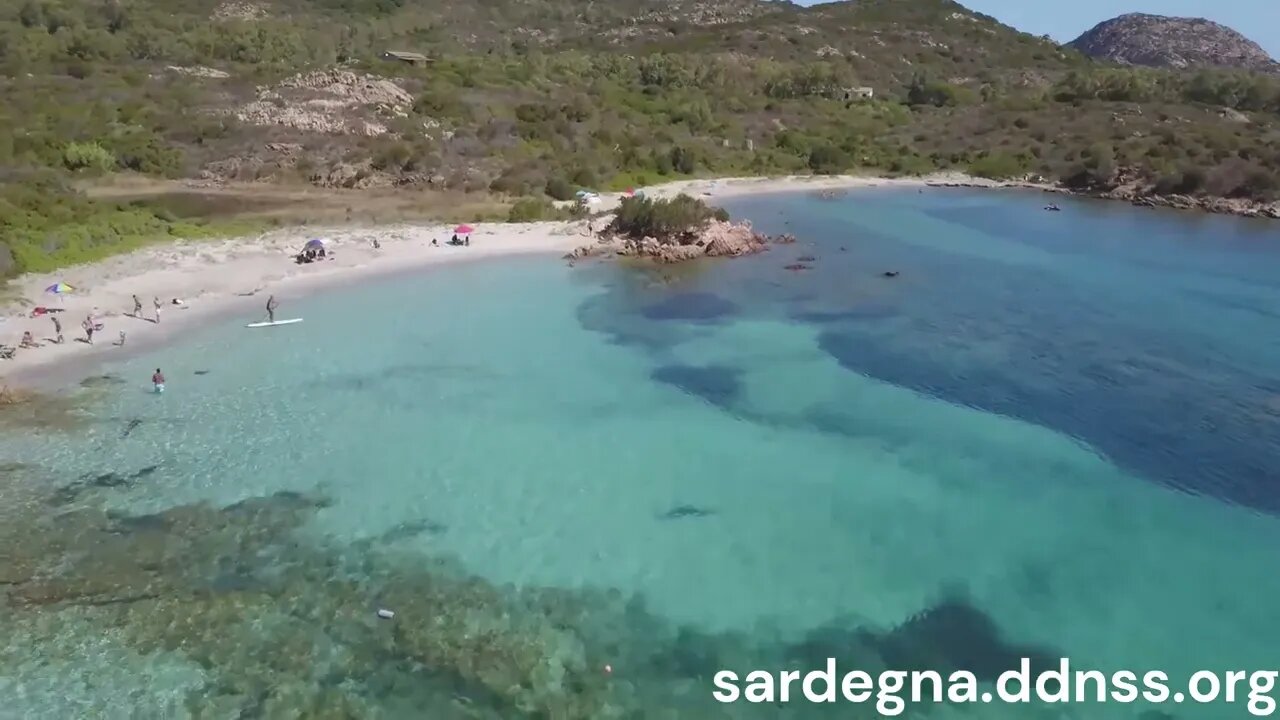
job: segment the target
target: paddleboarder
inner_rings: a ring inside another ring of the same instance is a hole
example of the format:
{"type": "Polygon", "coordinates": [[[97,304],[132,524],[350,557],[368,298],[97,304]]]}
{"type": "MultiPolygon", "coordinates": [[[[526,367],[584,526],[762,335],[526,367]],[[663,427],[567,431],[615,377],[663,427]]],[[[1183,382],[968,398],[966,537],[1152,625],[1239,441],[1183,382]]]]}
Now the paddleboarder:
{"type": "Polygon", "coordinates": [[[274,323],[274,312],[278,306],[278,305],[273,295],[270,295],[266,307],[269,322],[274,323]]]}

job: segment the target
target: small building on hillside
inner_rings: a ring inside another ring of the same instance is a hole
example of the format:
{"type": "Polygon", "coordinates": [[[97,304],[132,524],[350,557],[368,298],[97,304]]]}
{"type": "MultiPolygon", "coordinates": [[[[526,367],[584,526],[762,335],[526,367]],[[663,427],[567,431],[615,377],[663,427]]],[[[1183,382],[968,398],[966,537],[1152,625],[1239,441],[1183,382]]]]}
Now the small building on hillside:
{"type": "Polygon", "coordinates": [[[382,59],[389,61],[394,61],[403,62],[412,65],[423,65],[431,62],[426,56],[418,53],[388,50],[383,52],[382,59]]]}
{"type": "Polygon", "coordinates": [[[846,101],[859,100],[868,100],[874,98],[874,90],[870,87],[852,87],[844,89],[844,98],[846,101]]]}

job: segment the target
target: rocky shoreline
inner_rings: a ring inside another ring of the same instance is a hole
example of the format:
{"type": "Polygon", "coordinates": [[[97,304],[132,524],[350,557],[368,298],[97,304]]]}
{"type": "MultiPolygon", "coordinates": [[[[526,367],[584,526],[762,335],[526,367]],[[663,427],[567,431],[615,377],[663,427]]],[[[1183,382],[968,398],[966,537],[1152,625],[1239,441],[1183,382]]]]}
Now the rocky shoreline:
{"type": "Polygon", "coordinates": [[[1264,203],[1241,198],[1181,195],[1163,195],[1128,186],[1104,191],[1079,190],[1060,186],[1026,182],[973,182],[927,182],[928,187],[1007,188],[1031,189],[1043,192],[1098,199],[1124,201],[1138,207],[1165,208],[1262,219],[1280,219],[1280,202],[1264,203]]]}
{"type": "Polygon", "coordinates": [[[736,222],[712,220],[687,242],[661,241],[653,237],[634,238],[614,235],[603,235],[597,243],[578,247],[564,257],[569,260],[596,257],[625,257],[644,258],[663,264],[677,263],[707,257],[735,257],[763,252],[772,244],[786,244],[795,242],[795,237],[787,234],[772,237],[756,232],[749,222],[736,222]]]}

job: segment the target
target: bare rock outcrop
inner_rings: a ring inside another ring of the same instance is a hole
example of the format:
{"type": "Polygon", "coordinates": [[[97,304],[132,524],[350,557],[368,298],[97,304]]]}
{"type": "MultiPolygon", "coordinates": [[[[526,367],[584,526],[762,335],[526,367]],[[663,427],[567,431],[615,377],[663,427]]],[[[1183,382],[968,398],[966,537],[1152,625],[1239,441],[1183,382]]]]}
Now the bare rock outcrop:
{"type": "Polygon", "coordinates": [[[264,6],[256,3],[233,0],[227,0],[216,7],[210,17],[215,21],[253,21],[265,19],[269,14],[264,6]]]}
{"type": "Polygon", "coordinates": [[[769,238],[754,231],[749,223],[712,220],[702,229],[682,242],[662,241],[654,237],[632,238],[607,237],[594,244],[581,246],[565,256],[568,260],[608,255],[627,257],[645,258],[660,263],[677,263],[704,257],[736,257],[760,252],[768,249],[769,238]]]}
{"type": "Polygon", "coordinates": [[[700,240],[705,244],[705,255],[712,257],[734,257],[764,251],[767,245],[767,238],[753,230],[749,223],[735,223],[724,221],[713,221],[702,231],[700,240]]]}
{"type": "Polygon", "coordinates": [[[1091,57],[1121,64],[1176,68],[1231,67],[1264,72],[1279,72],[1280,66],[1259,45],[1231,28],[1200,18],[1185,18],[1132,13],[1117,17],[1099,24],[1071,42],[1071,46],[1091,57]]]}
{"type": "Polygon", "coordinates": [[[228,72],[204,66],[183,66],[171,65],[166,67],[166,70],[178,74],[193,77],[212,79],[225,79],[231,77],[228,72]]]}
{"type": "Polygon", "coordinates": [[[384,78],[334,69],[298,74],[273,86],[259,86],[256,99],[234,112],[237,119],[248,124],[284,126],[307,132],[372,136],[382,135],[389,132],[385,122],[389,118],[404,117],[413,103],[413,97],[397,84],[384,78]]]}

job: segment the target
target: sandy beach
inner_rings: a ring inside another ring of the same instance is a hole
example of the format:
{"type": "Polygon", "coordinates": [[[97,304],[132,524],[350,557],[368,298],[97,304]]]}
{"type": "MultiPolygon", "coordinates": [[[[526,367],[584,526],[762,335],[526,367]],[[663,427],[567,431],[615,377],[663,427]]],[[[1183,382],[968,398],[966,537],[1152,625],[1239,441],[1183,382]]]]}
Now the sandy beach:
{"type": "MultiPolygon", "coordinates": [[[[0,383],[43,386],[89,370],[94,362],[136,350],[155,347],[215,317],[235,314],[250,322],[265,319],[266,300],[273,294],[282,305],[279,317],[289,317],[288,301],[330,285],[350,283],[393,272],[410,272],[444,264],[525,253],[564,253],[591,241],[587,221],[478,225],[469,247],[446,246],[453,225],[394,225],[332,228],[300,227],[283,229],[257,236],[211,241],[178,241],[162,244],[92,264],[66,268],[55,273],[23,275],[9,283],[15,299],[6,304],[0,323],[0,344],[17,348],[25,331],[30,331],[39,347],[18,349],[13,359],[0,360],[0,383]],[[293,259],[310,238],[323,238],[328,252],[325,261],[299,265],[293,259]],[[89,345],[81,326],[88,315],[103,326],[89,345]],[[45,291],[60,282],[72,286],[73,292],[60,296],[45,291]],[[65,341],[58,345],[52,317],[59,318],[65,341]],[[133,317],[134,295],[143,303],[141,317],[133,317]],[[38,306],[60,312],[33,315],[38,306]],[[157,323],[155,301],[161,306],[157,323]]],[[[670,197],[683,193],[709,200],[747,194],[937,184],[987,184],[971,177],[947,175],[924,178],[890,179],[844,176],[833,177],[739,178],[681,181],[643,189],[650,197],[670,197]]],[[[614,208],[622,195],[605,193],[593,208],[598,214],[614,208]]]]}

